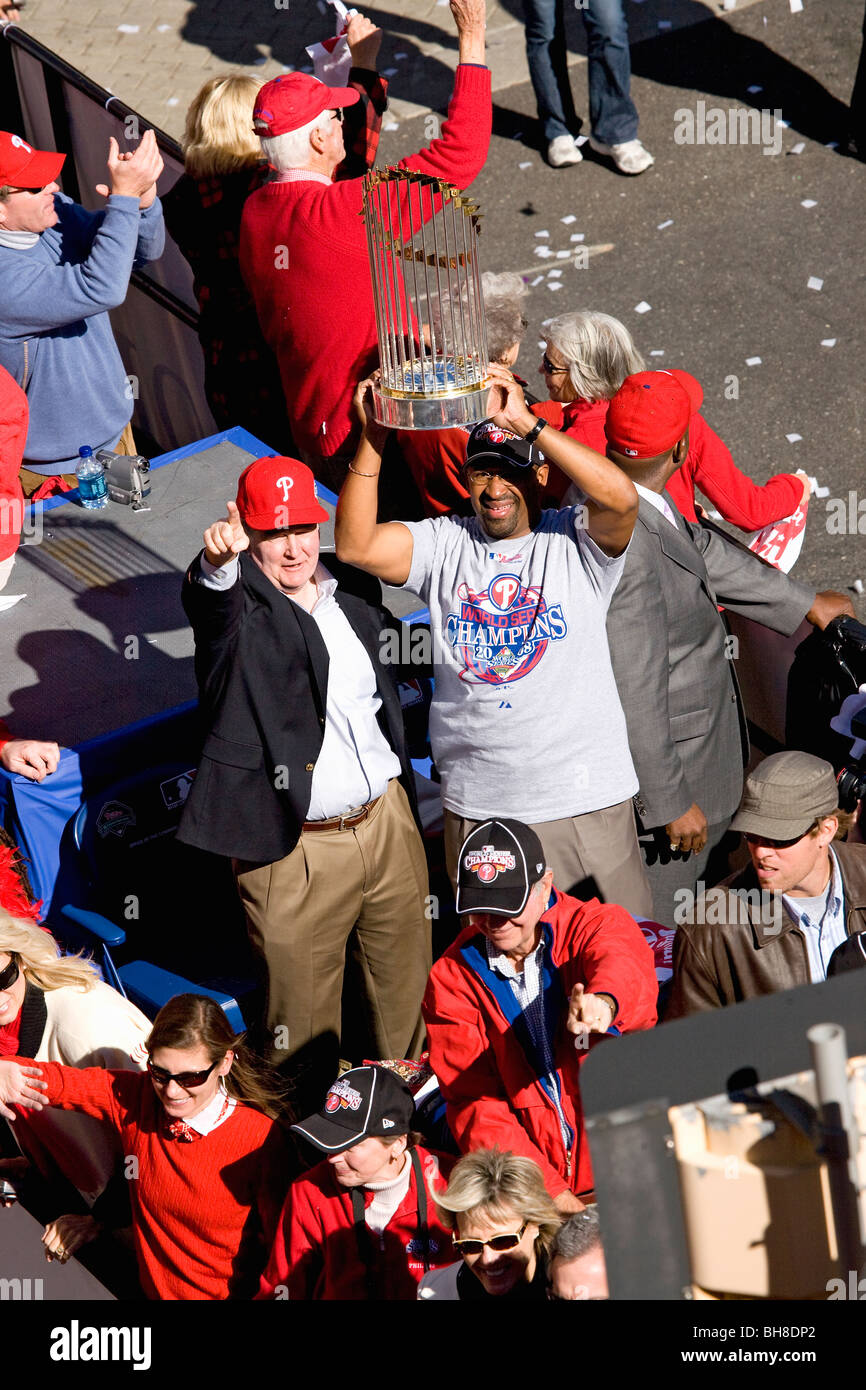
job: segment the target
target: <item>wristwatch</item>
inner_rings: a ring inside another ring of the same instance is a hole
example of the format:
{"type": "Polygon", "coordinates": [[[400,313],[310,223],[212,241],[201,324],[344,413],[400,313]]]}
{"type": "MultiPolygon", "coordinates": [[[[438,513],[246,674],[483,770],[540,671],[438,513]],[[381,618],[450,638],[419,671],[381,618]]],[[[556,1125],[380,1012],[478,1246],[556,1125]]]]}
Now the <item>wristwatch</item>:
{"type": "Polygon", "coordinates": [[[541,417],[528,434],[524,436],[524,442],[530,445],[534,443],[548,422],[541,417]]]}

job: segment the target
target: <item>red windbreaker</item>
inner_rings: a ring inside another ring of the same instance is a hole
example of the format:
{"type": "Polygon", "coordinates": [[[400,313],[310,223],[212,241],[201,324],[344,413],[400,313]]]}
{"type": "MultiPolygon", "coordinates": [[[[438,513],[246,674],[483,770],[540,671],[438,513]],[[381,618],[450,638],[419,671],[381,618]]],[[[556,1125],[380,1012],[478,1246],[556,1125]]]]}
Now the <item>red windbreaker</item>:
{"type": "MultiPolygon", "coordinates": [[[[634,919],[622,907],[593,900],[583,903],[554,889],[551,904],[540,923],[549,949],[544,954],[558,980],[551,985],[550,996],[561,989],[561,1010],[553,1044],[559,1100],[573,1139],[567,1151],[556,1106],[507,1013],[514,1008],[510,983],[487,968],[484,937],[468,926],[433,966],[422,1007],[428,1031],[430,1062],[446,1101],[448,1123],[462,1153],[495,1145],[538,1162],[552,1197],[568,1189],[578,1194],[592,1191],[593,1180],[580,1103],[578,1068],[588,1051],[575,1049],[575,1038],[566,1031],[567,1000],[574,985],[581,981],[588,992],[605,992],[617,999],[616,1030],[626,1033],[653,1027],[656,1021],[657,984],[652,953],[634,919]]],[[[600,1035],[592,1035],[590,1047],[602,1041],[600,1035]]]]}
{"type": "MultiPolygon", "coordinates": [[[[350,1192],[336,1183],[331,1165],[324,1159],[291,1185],[281,1214],[270,1259],[261,1280],[257,1299],[328,1300],[367,1300],[368,1293],[365,1269],[359,1252],[350,1192]]],[[[417,1299],[417,1286],[424,1273],[424,1252],[418,1238],[418,1202],[413,1169],[405,1198],[380,1235],[370,1232],[370,1244],[379,1257],[374,1276],[380,1299],[408,1301],[417,1299]]],[[[429,1268],[434,1269],[453,1263],[454,1255],[450,1234],[438,1221],[433,1196],[448,1174],[456,1159],[416,1146],[416,1150],[427,1185],[427,1226],[429,1233],[429,1268]]],[[[364,1190],[365,1208],[374,1200],[374,1192],[364,1190]]]]}

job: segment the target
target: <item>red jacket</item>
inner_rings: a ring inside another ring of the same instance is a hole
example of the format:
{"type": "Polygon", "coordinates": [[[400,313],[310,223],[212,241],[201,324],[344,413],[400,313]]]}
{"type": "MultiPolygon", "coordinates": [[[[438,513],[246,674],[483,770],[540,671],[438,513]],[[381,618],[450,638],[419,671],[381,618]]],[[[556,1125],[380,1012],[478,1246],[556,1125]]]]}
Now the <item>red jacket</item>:
{"type": "MultiPolygon", "coordinates": [[[[277,1297],[304,1300],[367,1300],[366,1273],[359,1253],[350,1192],[337,1184],[330,1164],[325,1159],[295,1181],[289,1189],[276,1233],[273,1249],[256,1297],[261,1300],[277,1297]]],[[[423,1252],[418,1246],[418,1204],[414,1170],[405,1197],[380,1236],[369,1232],[372,1249],[379,1245],[380,1264],[377,1273],[381,1300],[416,1300],[418,1283],[425,1273],[423,1252]]],[[[439,1222],[431,1193],[440,1185],[440,1167],[445,1178],[456,1160],[416,1146],[427,1183],[428,1198],[429,1268],[440,1268],[454,1261],[450,1233],[439,1222]]],[[[373,1201],[374,1192],[365,1190],[365,1207],[373,1201]]]]}
{"type": "Polygon", "coordinates": [[[28,428],[29,410],[26,394],[5,369],[0,366],[0,562],[16,553],[19,545],[24,513],[24,499],[19,477],[28,428]]]}
{"type": "Polygon", "coordinates": [[[565,1031],[568,998],[575,983],[583,982],[587,991],[610,993],[618,1002],[615,1029],[624,1033],[650,1028],[656,1023],[657,986],[652,953],[634,919],[622,907],[593,900],[583,903],[554,889],[551,904],[540,922],[548,948],[542,958],[550,968],[544,1002],[559,1018],[553,1041],[557,1083],[564,1116],[574,1137],[567,1152],[555,1103],[523,1045],[514,1019],[518,1009],[509,983],[488,968],[484,936],[468,926],[433,966],[422,1007],[428,1033],[430,1061],[446,1101],[448,1123],[462,1153],[495,1145],[538,1162],[552,1197],[567,1189],[580,1194],[592,1191],[593,1180],[580,1103],[578,1068],[588,1051],[575,1049],[573,1036],[565,1031]]]}
{"type": "MultiPolygon", "coordinates": [[[[270,183],[251,194],[245,203],[241,226],[240,257],[241,271],[253,297],[265,339],[277,355],[293,436],[302,451],[328,457],[346,448],[357,431],[352,408],[354,387],[377,363],[377,336],[364,217],[362,178],[327,184],[315,180],[270,183]]],[[[466,188],[483,168],[489,145],[492,118],[489,69],[459,64],[448,116],[440,136],[426,149],[401,161],[398,167],[425,172],[466,188]]]]}
{"type": "MultiPolygon", "coordinates": [[[[667,483],[667,490],[681,514],[688,520],[696,522],[694,488],[699,488],[727,521],[746,531],[752,531],[790,515],[796,508],[802,496],[803,482],[792,474],[778,474],[759,486],[738,469],[728,448],[699,413],[691,418],[689,429],[689,451],[686,461],[667,483]]],[[[548,420],[550,424],[601,454],[607,452],[604,425],[608,402],[586,402],[578,400],[564,405],[551,401],[532,407],[534,413],[548,420]]],[[[553,468],[547,490],[560,502],[568,484],[560,470],[553,468]]]]}

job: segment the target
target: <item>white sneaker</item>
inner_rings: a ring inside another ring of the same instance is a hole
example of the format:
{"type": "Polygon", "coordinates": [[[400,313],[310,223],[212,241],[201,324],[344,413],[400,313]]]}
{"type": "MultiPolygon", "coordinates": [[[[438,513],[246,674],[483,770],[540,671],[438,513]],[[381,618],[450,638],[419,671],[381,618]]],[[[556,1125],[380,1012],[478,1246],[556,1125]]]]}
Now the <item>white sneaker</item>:
{"type": "Polygon", "coordinates": [[[549,164],[553,167],[563,167],[577,164],[582,161],[583,157],[573,138],[568,134],[555,137],[549,144],[547,154],[549,164]]]}
{"type": "Polygon", "coordinates": [[[592,149],[597,153],[611,158],[618,169],[625,174],[636,175],[643,172],[654,163],[654,158],[638,139],[611,146],[606,145],[590,135],[589,142],[592,149]]]}

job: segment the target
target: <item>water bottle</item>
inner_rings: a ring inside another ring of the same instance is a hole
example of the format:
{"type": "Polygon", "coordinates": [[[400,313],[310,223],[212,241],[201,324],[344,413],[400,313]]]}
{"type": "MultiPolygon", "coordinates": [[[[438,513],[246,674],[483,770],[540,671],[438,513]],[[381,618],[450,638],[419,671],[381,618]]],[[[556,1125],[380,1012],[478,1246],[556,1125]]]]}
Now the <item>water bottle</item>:
{"type": "Polygon", "coordinates": [[[103,463],[93,456],[92,447],[85,445],[79,448],[79,463],[76,469],[81,503],[84,508],[93,510],[105,508],[109,501],[107,485],[103,463]]]}

